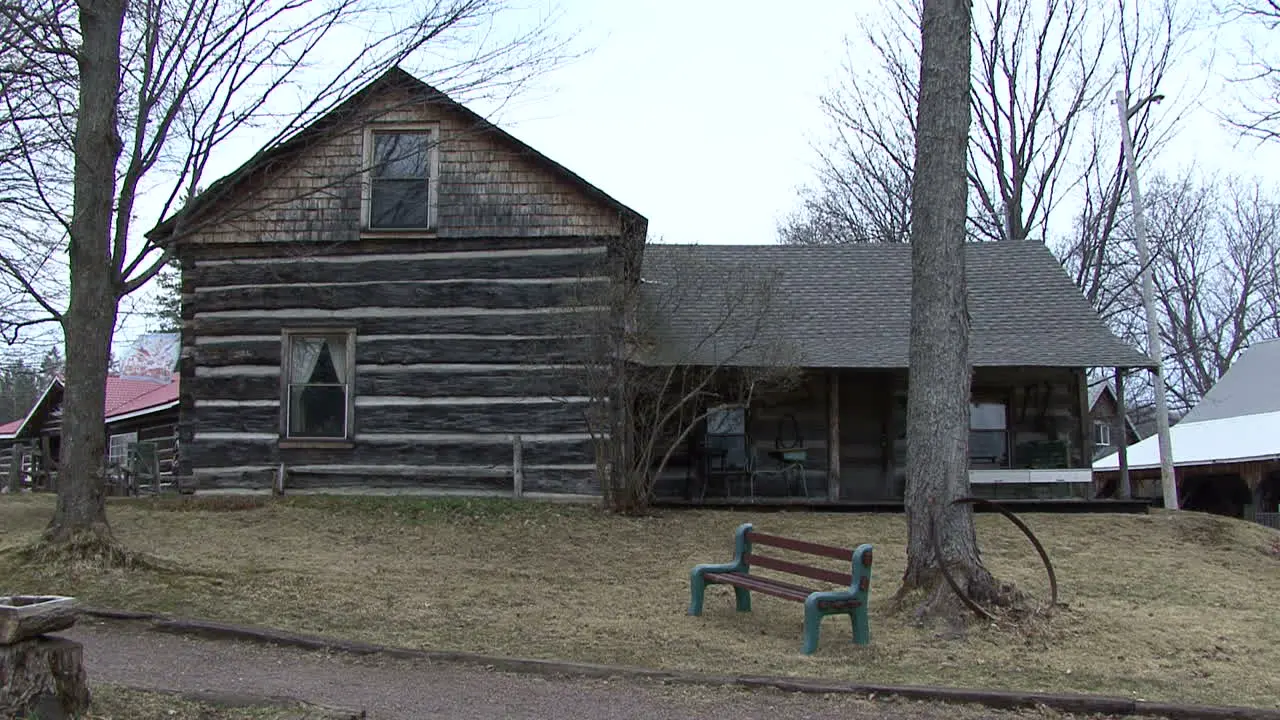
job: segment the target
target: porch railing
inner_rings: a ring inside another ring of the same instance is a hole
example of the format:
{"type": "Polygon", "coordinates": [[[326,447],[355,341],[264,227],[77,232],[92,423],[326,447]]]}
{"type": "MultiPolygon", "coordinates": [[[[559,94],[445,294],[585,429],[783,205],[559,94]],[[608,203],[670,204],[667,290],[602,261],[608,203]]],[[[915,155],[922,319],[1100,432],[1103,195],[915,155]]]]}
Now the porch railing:
{"type": "Polygon", "coordinates": [[[1253,519],[1257,523],[1275,529],[1280,530],[1280,512],[1256,512],[1253,519]]]}

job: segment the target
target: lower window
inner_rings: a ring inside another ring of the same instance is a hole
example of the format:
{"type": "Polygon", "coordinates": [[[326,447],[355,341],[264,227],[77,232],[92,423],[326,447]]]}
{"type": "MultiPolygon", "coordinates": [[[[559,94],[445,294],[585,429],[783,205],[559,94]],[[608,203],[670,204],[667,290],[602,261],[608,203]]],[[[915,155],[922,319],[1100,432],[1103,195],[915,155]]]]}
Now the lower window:
{"type": "Polygon", "coordinates": [[[114,434],[109,437],[107,463],[111,465],[123,467],[127,464],[127,453],[129,445],[136,443],[138,435],[136,431],[130,433],[114,434]]]}
{"type": "Polygon", "coordinates": [[[351,397],[354,331],[297,331],[285,333],[284,371],[285,376],[284,421],[284,437],[291,439],[345,439],[350,437],[351,397]]]}

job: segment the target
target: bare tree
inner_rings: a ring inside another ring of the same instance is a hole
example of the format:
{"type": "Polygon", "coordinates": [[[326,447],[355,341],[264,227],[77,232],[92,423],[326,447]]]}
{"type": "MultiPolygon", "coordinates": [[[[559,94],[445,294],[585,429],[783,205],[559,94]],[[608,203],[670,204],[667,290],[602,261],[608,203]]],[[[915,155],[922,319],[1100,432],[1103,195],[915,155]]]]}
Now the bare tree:
{"type": "MultiPolygon", "coordinates": [[[[564,43],[551,36],[551,17],[509,37],[494,30],[493,20],[507,11],[504,0],[435,0],[425,3],[379,0],[293,1],[81,0],[6,0],[0,3],[0,23],[5,24],[0,81],[7,114],[0,140],[14,162],[4,169],[18,180],[3,187],[5,207],[24,216],[17,240],[0,244],[0,268],[48,318],[60,323],[68,348],[64,440],[58,506],[44,539],[48,544],[119,557],[105,517],[102,474],[104,392],[112,330],[121,298],[144,285],[171,260],[174,241],[195,230],[182,213],[161,240],[135,233],[136,216],[173,217],[181,199],[195,194],[217,150],[264,127],[274,131],[266,148],[277,146],[394,64],[431,61],[430,78],[446,91],[471,100],[486,95],[498,102],[564,58],[564,43]],[[68,299],[65,309],[50,296],[24,248],[51,237],[66,247],[68,299]]],[[[10,323],[9,332],[43,321],[38,316],[10,323]]]]}
{"type": "Polygon", "coordinates": [[[1280,137],[1280,61],[1271,45],[1280,26],[1280,0],[1227,0],[1219,6],[1219,15],[1224,27],[1240,29],[1246,49],[1245,57],[1237,59],[1242,67],[1240,75],[1234,79],[1239,92],[1234,107],[1220,115],[1243,135],[1270,142],[1280,137]]]}
{"type": "MultiPolygon", "coordinates": [[[[1170,58],[1185,45],[1198,17],[1171,0],[1152,7],[1125,0],[1106,10],[1078,0],[986,0],[975,7],[972,80],[973,125],[968,166],[971,200],[968,230],[973,240],[1052,239],[1067,222],[1062,209],[1082,199],[1106,206],[1118,193],[1096,196],[1089,194],[1110,189],[1087,181],[1100,158],[1119,158],[1119,145],[1108,100],[1110,86],[1118,78],[1133,93],[1149,92],[1164,79],[1170,58]]],[[[802,207],[778,228],[783,242],[907,242],[918,91],[920,0],[899,0],[886,6],[884,18],[864,25],[862,38],[849,42],[842,83],[821,100],[836,137],[821,154],[817,187],[801,190],[802,207]]],[[[1139,127],[1140,151],[1147,151],[1146,125],[1139,127]]],[[[1177,101],[1188,108],[1195,99],[1188,94],[1177,101]]],[[[1164,109],[1166,126],[1179,115],[1164,109]]]]}
{"type": "Polygon", "coordinates": [[[1157,178],[1152,185],[1151,221],[1153,252],[1153,276],[1162,323],[1160,330],[1166,349],[1165,365],[1169,368],[1169,391],[1174,409],[1188,411],[1210,389],[1251,341],[1280,337],[1280,287],[1277,283],[1277,267],[1280,263],[1280,208],[1261,185],[1236,179],[1198,178],[1189,174],[1179,179],[1157,178]]]}
{"type": "Polygon", "coordinates": [[[756,392],[786,388],[798,379],[797,358],[788,345],[768,332],[775,322],[777,276],[754,265],[729,267],[709,261],[695,246],[649,246],[649,260],[641,266],[642,250],[619,260],[613,274],[621,281],[582,295],[581,308],[602,308],[601,312],[583,314],[584,334],[595,341],[583,367],[588,394],[587,425],[597,450],[597,464],[606,506],[623,514],[647,513],[657,483],[670,462],[718,405],[733,404],[749,407],[756,392]]]}

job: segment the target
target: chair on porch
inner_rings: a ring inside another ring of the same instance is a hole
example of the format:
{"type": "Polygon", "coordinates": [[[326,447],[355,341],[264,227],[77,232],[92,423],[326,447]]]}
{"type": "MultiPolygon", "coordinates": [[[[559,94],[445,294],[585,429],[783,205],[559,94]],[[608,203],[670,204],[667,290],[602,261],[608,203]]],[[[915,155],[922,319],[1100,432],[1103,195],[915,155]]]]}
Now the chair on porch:
{"type": "Polygon", "coordinates": [[[702,464],[702,478],[700,500],[705,500],[708,489],[713,484],[723,488],[724,497],[731,497],[735,481],[739,486],[746,484],[751,495],[751,459],[748,453],[748,438],[743,434],[706,434],[701,450],[702,464]]]}

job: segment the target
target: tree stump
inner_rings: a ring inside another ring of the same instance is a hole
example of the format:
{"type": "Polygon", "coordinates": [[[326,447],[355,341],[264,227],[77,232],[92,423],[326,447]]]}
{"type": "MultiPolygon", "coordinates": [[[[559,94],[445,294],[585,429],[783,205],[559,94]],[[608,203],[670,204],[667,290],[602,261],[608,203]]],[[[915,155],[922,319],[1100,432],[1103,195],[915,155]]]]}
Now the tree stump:
{"type": "Polygon", "coordinates": [[[60,720],[77,716],[87,711],[91,699],[83,664],[83,648],[79,643],[60,637],[39,637],[10,645],[0,645],[0,718],[31,718],[35,720],[60,720]]]}
{"type": "Polygon", "coordinates": [[[75,623],[74,599],[61,597],[16,596],[0,598],[0,720],[19,718],[35,720],[61,720],[78,716],[88,710],[90,698],[83,662],[83,649],[79,643],[60,637],[50,637],[43,634],[69,627],[75,623]]]}

